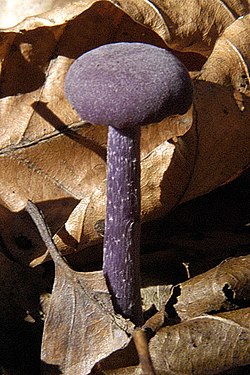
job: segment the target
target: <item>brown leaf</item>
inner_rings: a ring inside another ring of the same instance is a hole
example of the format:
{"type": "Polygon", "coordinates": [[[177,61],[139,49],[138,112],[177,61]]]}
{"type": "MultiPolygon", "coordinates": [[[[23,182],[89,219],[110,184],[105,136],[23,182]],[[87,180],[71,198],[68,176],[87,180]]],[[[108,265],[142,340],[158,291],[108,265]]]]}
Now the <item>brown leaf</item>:
{"type": "Polygon", "coordinates": [[[52,294],[48,311],[46,316],[43,336],[41,357],[45,365],[43,373],[50,373],[51,366],[55,366],[61,373],[69,375],[74,374],[88,374],[95,364],[117,350],[126,347],[130,340],[129,336],[133,329],[133,324],[114,313],[111,300],[102,271],[91,272],[87,273],[73,271],[60,255],[53,243],[51,239],[43,219],[38,210],[30,201],[27,205],[27,210],[36,224],[39,231],[50,252],[55,264],[55,276],[52,294]]]}
{"type": "Polygon", "coordinates": [[[1,11],[0,18],[0,27],[3,28],[11,27],[17,24],[22,21],[27,17],[33,16],[38,14],[49,10],[58,5],[62,6],[67,0],[29,0],[23,3],[18,0],[0,0],[1,11]]]}
{"type": "MultiPolygon", "coordinates": [[[[176,30],[171,36],[171,44],[178,43],[183,13],[182,9],[173,8],[174,16],[165,1],[161,4],[145,1],[120,2],[120,7],[110,1],[87,1],[69,2],[63,7],[55,8],[41,17],[27,19],[16,27],[1,32],[1,58],[2,64],[1,87],[1,154],[0,161],[1,171],[0,180],[1,220],[0,227],[6,246],[11,249],[13,256],[27,263],[42,255],[45,249],[39,240],[34,241],[35,245],[28,254],[19,249],[14,239],[21,233],[28,237],[36,237],[32,230],[20,225],[22,214],[12,214],[20,211],[29,199],[42,205],[58,246],[64,253],[82,249],[101,241],[94,227],[97,221],[104,218],[105,206],[105,184],[106,170],[105,159],[106,129],[81,122],[64,97],[63,88],[65,75],[72,61],[82,53],[102,44],[119,41],[140,41],[163,46],[161,27],[176,30]],[[66,223],[69,213],[74,210],[66,223]],[[79,207],[75,207],[80,200],[79,207]],[[122,9],[128,12],[129,16],[122,9]]],[[[208,192],[235,177],[249,164],[249,99],[244,97],[245,109],[242,113],[235,104],[231,89],[206,82],[194,81],[194,113],[191,109],[188,114],[171,118],[158,125],[143,128],[141,148],[142,164],[142,220],[151,220],[165,214],[178,204],[208,192]]],[[[214,15],[222,31],[235,19],[232,13],[245,14],[248,5],[244,8],[241,2],[234,2],[231,14],[226,6],[214,15]]],[[[181,44],[191,35],[199,45],[207,31],[207,25],[200,35],[193,29],[183,32],[181,44]]],[[[189,15],[197,26],[194,9],[204,9],[203,2],[192,2],[189,15]]],[[[211,15],[214,10],[212,5],[207,16],[211,15]]],[[[196,70],[197,66],[194,62],[190,68],[196,70]]]]}
{"type": "Polygon", "coordinates": [[[249,325],[245,324],[247,316],[249,318],[250,308],[233,312],[233,318],[231,319],[231,312],[223,314],[223,316],[201,316],[173,326],[163,328],[150,340],[150,351],[157,374],[166,375],[192,374],[194,375],[215,374],[234,367],[246,365],[250,363],[250,334],[249,325]],[[240,320],[244,316],[242,325],[240,320]]]}
{"type": "Polygon", "coordinates": [[[108,370],[104,372],[103,373],[103,374],[108,375],[143,375],[142,370],[140,366],[130,366],[128,367],[121,368],[114,370],[108,370]]]}
{"type": "MultiPolygon", "coordinates": [[[[50,13],[50,22],[54,18],[53,26],[44,18],[27,19],[22,25],[23,34],[20,34],[18,28],[3,32],[2,57],[4,61],[2,77],[1,122],[2,133],[1,142],[1,171],[5,170],[0,189],[1,201],[12,211],[18,211],[26,205],[27,198],[37,202],[48,202],[42,210],[48,214],[52,231],[56,232],[66,220],[68,211],[73,209],[79,199],[90,199],[89,209],[93,204],[98,206],[98,218],[94,212],[88,225],[88,211],[85,216],[87,221],[84,243],[88,242],[87,238],[95,241],[99,239],[94,230],[94,222],[104,214],[104,196],[106,171],[105,158],[106,128],[78,122],[78,117],[64,98],[63,89],[65,74],[73,58],[85,51],[101,44],[121,39],[123,32],[138,35],[137,40],[147,40],[157,44],[157,38],[149,30],[144,34],[144,29],[111,4],[102,2],[90,7],[93,1],[84,2],[84,7],[79,3],[69,5],[61,10],[50,13]],[[56,58],[51,60],[51,56],[57,45],[56,58]],[[94,34],[98,27],[102,31],[98,37],[94,34]],[[120,31],[119,27],[125,16],[124,25],[120,31]],[[60,210],[62,217],[54,214],[60,210]],[[101,192],[93,195],[94,190],[101,192]],[[63,31],[67,22],[67,31],[63,31]],[[117,36],[115,29],[121,33],[117,36]],[[54,200],[53,210],[51,204],[54,200]]],[[[152,150],[161,143],[163,139],[183,134],[192,122],[179,120],[169,126],[145,128],[142,138],[142,154],[149,157],[152,150]]],[[[6,222],[18,220],[18,216],[12,215],[3,209],[3,233],[7,229],[6,222]]],[[[15,255],[19,257],[20,251],[13,241],[9,242],[14,232],[5,234],[5,240],[14,251],[15,255]]],[[[35,248],[39,256],[39,246],[35,248]]],[[[21,225],[17,225],[18,231],[21,225]]]]}
{"type": "Polygon", "coordinates": [[[236,310],[228,312],[225,312],[217,314],[215,315],[226,319],[229,319],[240,325],[245,328],[250,329],[250,320],[249,318],[250,308],[244,308],[242,309],[236,310]]]}
{"type": "MultiPolygon", "coordinates": [[[[130,15],[132,18],[153,30],[161,37],[168,46],[174,50],[189,52],[197,52],[206,56],[210,54],[215,42],[224,29],[230,25],[238,17],[248,14],[250,10],[250,1],[218,1],[196,0],[185,1],[165,0],[156,0],[152,1],[142,0],[120,0],[118,4],[120,8],[130,15]]],[[[118,2],[112,1],[116,4],[118,2]]]]}
{"type": "MultiPolygon", "coordinates": [[[[250,47],[250,40],[249,36],[250,32],[250,15],[238,19],[226,29],[222,35],[217,41],[213,51],[209,58],[203,67],[198,79],[209,81],[222,85],[232,85],[234,89],[250,97],[250,75],[249,71],[250,61],[249,51],[250,47]]],[[[243,106],[241,110],[245,110],[243,106]]]]}
{"type": "Polygon", "coordinates": [[[60,266],[56,265],[55,278],[48,315],[46,317],[42,345],[42,350],[41,359],[48,365],[57,366],[63,374],[88,374],[95,364],[115,351],[128,345],[130,339],[124,328],[130,324],[124,321],[122,317],[116,317],[112,308],[112,303],[105,284],[102,272],[84,273],[78,273],[72,270],[68,267],[67,274],[60,266]]]}
{"type": "MultiPolygon", "coordinates": [[[[250,308],[223,313],[213,316],[208,315],[195,318],[183,323],[172,326],[161,328],[154,337],[150,340],[149,345],[150,352],[157,375],[178,375],[183,374],[187,375],[191,374],[198,375],[224,373],[225,370],[239,366],[246,366],[250,361],[250,341],[249,320],[250,308]]],[[[115,375],[143,374],[140,366],[131,366],[103,372],[106,374],[115,375]]]]}
{"type": "MultiPolygon", "coordinates": [[[[237,175],[239,170],[247,167],[250,157],[249,153],[248,120],[250,113],[249,98],[245,98],[245,109],[242,113],[236,105],[230,89],[203,82],[195,81],[195,90],[193,126],[186,134],[182,136],[176,144],[170,144],[167,139],[157,146],[154,143],[154,149],[142,158],[142,174],[141,178],[142,200],[142,219],[149,220],[163,216],[178,204],[200,195],[204,194],[237,175]],[[227,121],[227,131],[225,137],[225,121],[227,121]],[[212,108],[207,112],[207,102],[212,108]]],[[[105,218],[105,184],[100,184],[91,190],[90,200],[87,205],[88,195],[69,218],[64,228],[56,234],[55,241],[60,249],[65,253],[72,252],[73,247],[79,251],[89,245],[96,243],[100,238],[94,227],[96,221],[105,218]],[[84,223],[80,227],[79,223],[84,223]]],[[[169,122],[165,121],[160,125],[159,134],[163,135],[163,127],[167,127],[169,122]]],[[[191,112],[182,118],[184,123],[190,121],[191,112]]],[[[154,126],[150,135],[148,126],[148,135],[145,134],[145,140],[153,136],[154,126]]]]}
{"type": "Polygon", "coordinates": [[[175,310],[181,320],[186,320],[199,315],[215,311],[219,311],[224,308],[229,309],[236,306],[235,305],[240,301],[250,300],[249,288],[250,282],[250,256],[244,256],[236,258],[229,258],[214,268],[204,273],[190,279],[181,284],[180,285],[180,293],[177,297],[177,301],[174,305],[175,310]]]}

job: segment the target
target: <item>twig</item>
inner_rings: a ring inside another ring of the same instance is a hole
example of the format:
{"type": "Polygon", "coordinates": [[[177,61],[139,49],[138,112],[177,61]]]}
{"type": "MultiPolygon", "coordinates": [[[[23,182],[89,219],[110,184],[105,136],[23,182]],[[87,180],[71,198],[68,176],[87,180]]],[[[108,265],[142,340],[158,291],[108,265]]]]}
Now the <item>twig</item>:
{"type": "Polygon", "coordinates": [[[49,229],[45,222],[42,212],[38,209],[36,205],[30,201],[28,201],[25,210],[28,212],[36,226],[44,243],[46,246],[55,264],[59,265],[64,269],[68,270],[67,263],[60,255],[52,239],[52,237],[49,229]]]}
{"type": "Polygon", "coordinates": [[[144,330],[140,328],[137,328],[133,333],[133,337],[134,341],[137,351],[143,375],[156,375],[150,355],[148,346],[148,342],[146,336],[146,334],[144,330]]]}

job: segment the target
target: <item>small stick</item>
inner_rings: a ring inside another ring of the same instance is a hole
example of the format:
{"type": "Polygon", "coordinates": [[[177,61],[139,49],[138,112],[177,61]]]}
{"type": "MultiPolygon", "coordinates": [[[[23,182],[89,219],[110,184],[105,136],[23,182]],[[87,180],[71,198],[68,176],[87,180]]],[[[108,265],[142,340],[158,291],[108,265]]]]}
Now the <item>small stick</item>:
{"type": "Polygon", "coordinates": [[[156,375],[150,355],[148,346],[148,342],[146,336],[146,334],[144,330],[140,328],[137,328],[133,333],[133,337],[139,358],[140,363],[143,375],[156,375]]]}
{"type": "Polygon", "coordinates": [[[52,237],[49,229],[45,222],[42,212],[38,209],[36,205],[30,201],[28,201],[25,210],[28,212],[37,228],[41,237],[49,252],[55,264],[59,265],[66,271],[68,271],[68,267],[66,263],[67,263],[60,255],[52,239],[52,237]]]}

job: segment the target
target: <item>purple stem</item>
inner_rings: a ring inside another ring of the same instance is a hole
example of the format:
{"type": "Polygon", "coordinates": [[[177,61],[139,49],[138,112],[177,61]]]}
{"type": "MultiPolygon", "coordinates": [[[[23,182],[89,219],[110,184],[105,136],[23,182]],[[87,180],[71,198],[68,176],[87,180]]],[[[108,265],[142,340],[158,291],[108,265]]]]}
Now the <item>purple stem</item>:
{"type": "Polygon", "coordinates": [[[140,290],[140,183],[140,126],[126,129],[116,129],[110,126],[108,135],[107,186],[107,201],[104,242],[104,253],[103,270],[112,297],[115,310],[118,313],[134,322],[138,326],[142,324],[142,312],[140,290]]]}

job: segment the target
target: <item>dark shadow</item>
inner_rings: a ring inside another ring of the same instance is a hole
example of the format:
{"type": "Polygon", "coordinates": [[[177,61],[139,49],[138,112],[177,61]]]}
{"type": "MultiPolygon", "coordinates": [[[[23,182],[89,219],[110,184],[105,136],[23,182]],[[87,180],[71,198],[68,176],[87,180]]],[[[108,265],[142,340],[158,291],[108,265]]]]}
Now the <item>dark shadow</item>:
{"type": "MultiPolygon", "coordinates": [[[[105,370],[113,370],[118,369],[123,367],[134,366],[138,365],[139,361],[137,351],[134,342],[134,340],[131,340],[128,345],[128,346],[123,349],[118,350],[114,352],[104,359],[100,361],[100,367],[104,372],[105,374],[105,370]]],[[[95,374],[95,366],[93,369],[93,373],[95,374]]]]}
{"type": "Polygon", "coordinates": [[[56,42],[52,29],[46,28],[36,28],[36,29],[17,34],[16,34],[4,65],[0,83],[0,98],[7,96],[12,96],[34,91],[43,85],[46,79],[45,70],[49,60],[52,59],[56,42]]]}
{"type": "Polygon", "coordinates": [[[224,371],[217,374],[219,375],[245,375],[250,374],[250,365],[245,365],[247,366],[242,366],[230,369],[231,370],[224,371]]]}
{"type": "MultiPolygon", "coordinates": [[[[239,177],[233,181],[207,194],[179,205],[164,217],[158,220],[142,224],[141,238],[143,254],[141,264],[143,273],[147,275],[156,275],[158,284],[178,283],[187,279],[186,265],[192,277],[216,266],[226,258],[231,257],[243,256],[249,254],[250,234],[250,168],[239,177]]],[[[239,304],[244,307],[241,300],[239,304]]]]}
{"type": "Polygon", "coordinates": [[[8,372],[5,373],[18,373],[27,375],[40,374],[40,352],[42,336],[42,325],[34,323],[27,323],[23,321],[1,321],[0,326],[0,367],[8,372]]]}
{"type": "Polygon", "coordinates": [[[168,325],[173,324],[180,323],[181,321],[176,310],[174,306],[178,301],[178,298],[181,294],[181,289],[180,285],[177,285],[173,287],[171,296],[170,297],[165,306],[165,310],[166,314],[167,315],[166,320],[168,320],[168,325]]]}
{"type": "Polygon", "coordinates": [[[247,169],[239,178],[224,186],[218,188],[207,194],[184,203],[174,209],[171,215],[174,222],[179,222],[180,225],[185,226],[187,231],[196,228],[196,234],[194,238],[200,239],[203,232],[215,230],[221,230],[232,231],[240,233],[250,233],[250,227],[245,225],[250,222],[250,169],[247,169]]]}
{"type": "Polygon", "coordinates": [[[42,361],[41,366],[41,371],[42,375],[57,375],[62,374],[62,373],[58,366],[53,365],[49,364],[46,363],[42,361]]]}
{"type": "Polygon", "coordinates": [[[183,52],[172,50],[170,51],[180,60],[181,60],[188,70],[189,71],[200,71],[205,63],[207,59],[203,56],[198,54],[199,53],[187,52],[183,52]]]}
{"type": "Polygon", "coordinates": [[[167,215],[161,219],[142,224],[142,242],[146,248],[152,248],[152,243],[160,242],[159,248],[155,247],[154,250],[160,250],[163,242],[167,246],[167,241],[174,235],[178,233],[192,233],[192,239],[198,241],[204,239],[204,232],[208,233],[214,230],[232,231],[236,233],[244,233],[250,236],[250,228],[248,224],[250,220],[250,167],[238,178],[224,186],[218,188],[207,194],[189,201],[181,204],[175,208],[167,215]]]}
{"type": "MultiPolygon", "coordinates": [[[[161,196],[160,198],[163,209],[169,212],[180,204],[191,186],[191,191],[195,191],[197,195],[203,195],[214,188],[207,177],[210,173],[212,179],[214,173],[216,160],[209,160],[209,154],[211,149],[211,156],[215,155],[214,146],[214,138],[217,142],[217,147],[220,147],[224,140],[229,136],[224,128],[216,125],[228,121],[227,125],[231,131],[230,136],[238,140],[238,134],[244,134],[247,130],[248,118],[250,114],[250,99],[244,95],[243,99],[245,108],[238,118],[236,114],[240,112],[233,94],[233,89],[229,87],[224,87],[214,83],[203,81],[194,81],[193,123],[190,129],[181,137],[180,141],[175,144],[175,149],[171,161],[164,174],[160,185],[161,189],[161,196]],[[206,186],[202,186],[202,180],[197,183],[197,174],[203,174],[206,179],[206,186]],[[210,106],[214,110],[208,110],[208,101],[210,106]],[[203,163],[202,170],[199,158],[203,163]],[[241,122],[236,120],[241,118],[241,122]],[[195,180],[195,185],[192,184],[195,180]]],[[[217,175],[220,169],[223,176],[223,165],[218,163],[217,175]]],[[[239,142],[243,155],[247,146],[239,142]]],[[[228,148],[223,150],[222,157],[227,151],[231,153],[235,151],[228,148]]],[[[226,182],[226,178],[229,180],[232,176],[228,175],[222,183],[226,182]]],[[[249,161],[246,157],[246,166],[249,161]]],[[[236,169],[233,173],[238,173],[236,169]]],[[[225,159],[225,165],[228,160],[225,159]]]]}
{"type": "Polygon", "coordinates": [[[106,162],[106,147],[101,146],[96,142],[81,135],[67,126],[48,108],[47,103],[40,101],[42,102],[33,102],[32,106],[35,112],[39,114],[45,121],[49,123],[62,134],[94,152],[99,156],[106,162]]]}
{"type": "Polygon", "coordinates": [[[152,252],[154,245],[150,247],[150,254],[145,254],[145,251],[147,251],[147,246],[142,246],[141,264],[142,286],[145,287],[156,285],[174,285],[185,281],[187,277],[186,271],[183,265],[185,259],[182,251],[177,249],[169,248],[165,245],[160,247],[162,248],[158,251],[152,252]]]}

